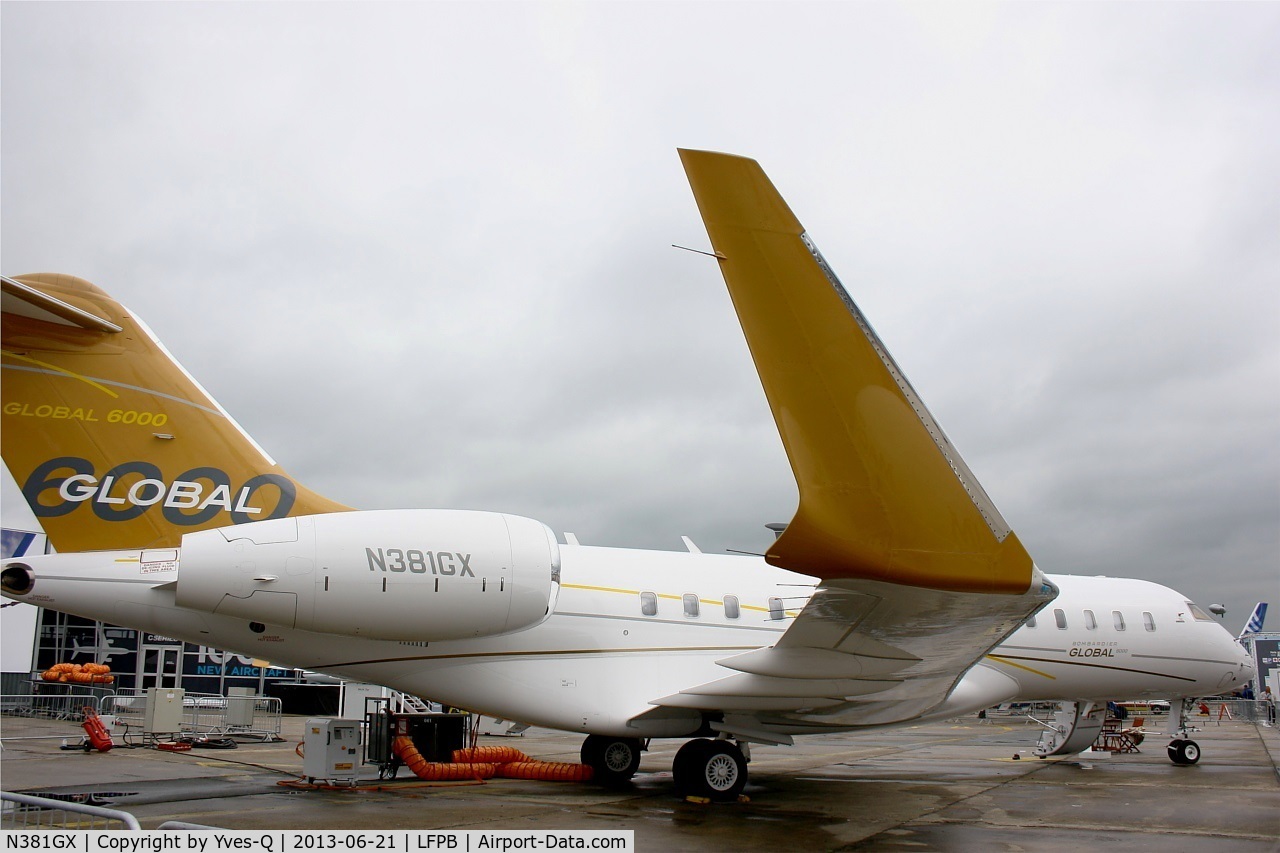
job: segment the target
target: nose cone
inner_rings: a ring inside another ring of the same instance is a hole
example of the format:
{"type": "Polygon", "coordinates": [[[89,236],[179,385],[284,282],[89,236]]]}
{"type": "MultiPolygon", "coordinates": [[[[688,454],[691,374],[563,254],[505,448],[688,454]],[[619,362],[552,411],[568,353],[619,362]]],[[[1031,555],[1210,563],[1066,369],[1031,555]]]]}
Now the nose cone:
{"type": "Polygon", "coordinates": [[[1247,676],[1252,676],[1256,668],[1256,663],[1246,649],[1237,642],[1233,642],[1239,655],[1239,661],[1249,675],[1247,676]]]}
{"type": "Polygon", "coordinates": [[[1230,661],[1234,664],[1219,685],[1219,689],[1232,689],[1240,687],[1249,682],[1255,674],[1255,666],[1252,658],[1247,651],[1237,640],[1224,630],[1223,635],[1225,639],[1223,649],[1225,660],[1230,661]]]}

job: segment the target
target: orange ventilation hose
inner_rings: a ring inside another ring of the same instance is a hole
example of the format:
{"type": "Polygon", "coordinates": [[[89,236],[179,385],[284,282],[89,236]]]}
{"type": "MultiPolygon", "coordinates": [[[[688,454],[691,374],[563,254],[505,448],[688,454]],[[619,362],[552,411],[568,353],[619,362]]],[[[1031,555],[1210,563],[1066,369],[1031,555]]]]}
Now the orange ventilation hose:
{"type": "Polygon", "coordinates": [[[450,781],[491,778],[495,775],[505,778],[545,781],[589,781],[594,777],[592,768],[584,764],[538,761],[532,760],[520,750],[507,746],[485,746],[454,750],[452,754],[453,763],[427,762],[407,735],[393,738],[392,751],[418,778],[429,781],[450,781]]]}
{"type": "Polygon", "coordinates": [[[580,782],[590,781],[593,777],[593,769],[588,765],[573,763],[534,761],[502,763],[497,769],[497,775],[503,778],[549,781],[580,782]]]}
{"type": "Polygon", "coordinates": [[[94,684],[111,684],[116,679],[110,674],[110,666],[103,664],[92,663],[86,664],[59,663],[42,673],[41,678],[45,681],[52,682],[94,684]]]}
{"type": "Polygon", "coordinates": [[[420,753],[409,736],[399,736],[392,740],[392,751],[418,778],[428,781],[456,781],[472,779],[487,779],[495,776],[496,766],[492,763],[450,763],[428,762],[420,753]]]}
{"type": "Polygon", "coordinates": [[[473,747],[452,751],[452,761],[456,763],[462,763],[485,762],[497,764],[503,764],[513,762],[527,762],[531,759],[523,752],[512,746],[495,746],[473,747]]]}
{"type": "Polygon", "coordinates": [[[593,777],[593,768],[582,764],[540,761],[531,759],[523,752],[511,746],[486,746],[455,750],[452,755],[453,762],[491,762],[497,764],[498,777],[543,781],[590,781],[593,777]]]}

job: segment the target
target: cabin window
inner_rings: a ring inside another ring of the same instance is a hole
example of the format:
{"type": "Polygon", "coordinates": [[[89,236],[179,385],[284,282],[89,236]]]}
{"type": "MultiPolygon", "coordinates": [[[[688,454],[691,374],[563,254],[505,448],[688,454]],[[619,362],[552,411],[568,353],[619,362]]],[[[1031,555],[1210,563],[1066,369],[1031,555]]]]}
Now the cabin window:
{"type": "Polygon", "coordinates": [[[1032,615],[1025,623],[1025,626],[1029,628],[1035,628],[1037,623],[1036,616],[1032,615]]]}
{"type": "Polygon", "coordinates": [[[655,593],[650,591],[640,592],[641,611],[644,616],[657,616],[657,597],[655,593]]]}
{"type": "Polygon", "coordinates": [[[734,595],[725,595],[723,600],[724,612],[725,617],[729,619],[738,619],[740,616],[740,606],[738,597],[734,595]]]}
{"type": "Polygon", "coordinates": [[[1125,631],[1126,629],[1125,620],[1123,614],[1119,610],[1113,611],[1113,619],[1115,630],[1120,631],[1125,631]]]}
{"type": "Polygon", "coordinates": [[[699,597],[695,594],[687,593],[683,595],[683,604],[684,614],[686,617],[695,618],[699,616],[699,597]]]}
{"type": "Polygon", "coordinates": [[[1085,626],[1087,630],[1095,630],[1097,627],[1097,622],[1094,614],[1092,610],[1086,609],[1084,613],[1085,626]]]}
{"type": "Polygon", "coordinates": [[[768,599],[769,613],[770,620],[781,620],[785,618],[785,611],[781,597],[771,597],[768,599]]]}
{"type": "Polygon", "coordinates": [[[1060,609],[1055,609],[1054,612],[1055,621],[1057,628],[1063,630],[1067,629],[1067,622],[1064,610],[1060,609]]]}
{"type": "Polygon", "coordinates": [[[1143,614],[1143,619],[1145,630],[1149,632],[1155,632],[1156,627],[1152,613],[1144,611],[1143,614]]]}

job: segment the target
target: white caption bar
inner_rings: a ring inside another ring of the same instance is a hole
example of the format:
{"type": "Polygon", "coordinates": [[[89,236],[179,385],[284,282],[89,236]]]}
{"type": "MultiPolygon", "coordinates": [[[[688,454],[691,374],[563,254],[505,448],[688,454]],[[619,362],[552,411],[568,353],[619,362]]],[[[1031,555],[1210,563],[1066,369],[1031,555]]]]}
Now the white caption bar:
{"type": "Polygon", "coordinates": [[[86,853],[165,853],[170,850],[185,853],[220,853],[225,850],[246,853],[309,853],[313,851],[393,851],[397,853],[512,853],[516,851],[552,851],[565,850],[634,852],[634,830],[599,831],[579,830],[492,831],[415,830],[411,831],[242,831],[224,830],[62,831],[52,828],[39,830],[3,830],[3,851],[46,850],[86,853]]]}

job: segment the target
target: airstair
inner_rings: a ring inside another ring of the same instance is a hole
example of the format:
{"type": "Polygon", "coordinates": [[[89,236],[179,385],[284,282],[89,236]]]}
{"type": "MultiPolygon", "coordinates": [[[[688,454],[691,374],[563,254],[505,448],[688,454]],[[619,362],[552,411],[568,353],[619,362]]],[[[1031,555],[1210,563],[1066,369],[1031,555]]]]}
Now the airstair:
{"type": "Polygon", "coordinates": [[[390,708],[392,713],[402,714],[409,713],[428,713],[441,710],[438,704],[434,707],[428,702],[415,695],[398,691],[390,691],[390,708]]]}

